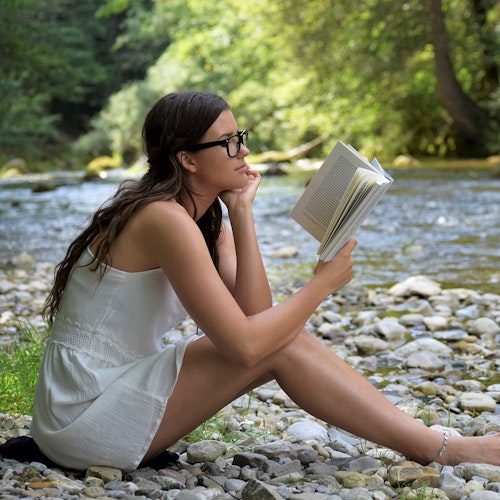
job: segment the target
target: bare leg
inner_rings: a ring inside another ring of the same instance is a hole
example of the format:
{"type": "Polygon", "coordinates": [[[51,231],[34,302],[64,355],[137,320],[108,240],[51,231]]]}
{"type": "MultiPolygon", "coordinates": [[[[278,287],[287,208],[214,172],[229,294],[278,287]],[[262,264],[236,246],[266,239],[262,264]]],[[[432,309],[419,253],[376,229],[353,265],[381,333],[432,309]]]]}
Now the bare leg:
{"type": "MultiPolygon", "coordinates": [[[[311,414],[329,423],[375,443],[394,449],[423,463],[428,462],[434,458],[442,443],[442,434],[430,429],[398,409],[362,376],[343,361],[318,339],[304,330],[291,344],[261,362],[251,369],[244,369],[224,358],[208,338],[204,337],[194,342],[188,347],[178,381],[168,404],[162,423],[144,460],[150,459],[195,428],[241,394],[274,378],[296,403],[311,414]]],[[[447,449],[440,458],[439,462],[452,464],[465,461],[484,462],[500,465],[500,434],[492,436],[465,438],[450,437],[447,449]]]]}

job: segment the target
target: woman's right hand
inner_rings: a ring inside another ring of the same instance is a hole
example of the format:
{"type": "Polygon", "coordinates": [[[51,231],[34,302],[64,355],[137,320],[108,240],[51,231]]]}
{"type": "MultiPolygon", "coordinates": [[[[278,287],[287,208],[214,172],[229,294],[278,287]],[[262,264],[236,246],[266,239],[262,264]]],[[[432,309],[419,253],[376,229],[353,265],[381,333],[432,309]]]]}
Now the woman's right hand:
{"type": "Polygon", "coordinates": [[[347,242],[329,262],[318,261],[315,270],[314,279],[322,280],[327,290],[327,296],[339,290],[351,281],[354,274],[352,252],[357,244],[356,238],[350,238],[347,242]]]}

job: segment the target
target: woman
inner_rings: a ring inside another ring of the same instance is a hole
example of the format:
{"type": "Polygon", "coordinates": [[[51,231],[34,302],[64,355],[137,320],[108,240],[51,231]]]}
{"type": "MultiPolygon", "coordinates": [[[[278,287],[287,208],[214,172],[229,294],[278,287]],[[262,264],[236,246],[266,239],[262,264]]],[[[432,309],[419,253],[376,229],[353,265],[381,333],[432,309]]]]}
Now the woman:
{"type": "Polygon", "coordinates": [[[70,245],[67,255],[57,269],[55,282],[44,309],[52,330],[40,372],[31,433],[42,451],[55,462],[80,470],[98,463],[130,470],[151,459],[242,394],[274,378],[298,405],[322,420],[387,447],[391,447],[425,464],[433,460],[449,464],[472,461],[500,464],[500,435],[458,439],[429,429],[397,409],[366,380],[303,328],[308,318],[325,298],[349,282],[353,274],[352,252],[356,243],[353,239],[328,263],[319,262],[311,280],[289,299],[274,308],[256,237],[252,206],[261,176],[244,161],[249,152],[246,131],[240,131],[228,105],[218,96],[194,91],[164,96],[148,113],[142,134],[150,169],[140,180],[123,184],[108,204],[97,211],[87,229],[70,245]],[[204,333],[165,347],[162,336],[188,313],[204,333]],[[220,198],[227,208],[231,229],[221,218],[220,198]]]}

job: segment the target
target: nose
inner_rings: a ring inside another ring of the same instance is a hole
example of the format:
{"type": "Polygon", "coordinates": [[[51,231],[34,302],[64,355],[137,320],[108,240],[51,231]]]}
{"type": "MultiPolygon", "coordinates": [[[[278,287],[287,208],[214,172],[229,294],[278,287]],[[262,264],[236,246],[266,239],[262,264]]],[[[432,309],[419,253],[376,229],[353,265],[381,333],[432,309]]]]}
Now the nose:
{"type": "Polygon", "coordinates": [[[250,152],[250,148],[246,145],[242,143],[241,142],[239,156],[247,156],[250,152]]]}

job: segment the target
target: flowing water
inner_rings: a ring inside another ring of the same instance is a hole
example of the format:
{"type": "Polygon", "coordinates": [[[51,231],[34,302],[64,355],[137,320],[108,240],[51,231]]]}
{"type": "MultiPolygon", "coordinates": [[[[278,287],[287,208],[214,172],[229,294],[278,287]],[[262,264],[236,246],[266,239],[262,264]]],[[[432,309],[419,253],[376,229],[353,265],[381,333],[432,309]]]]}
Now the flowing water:
{"type": "MultiPolygon", "coordinates": [[[[446,286],[459,286],[500,293],[500,179],[494,179],[489,170],[441,169],[399,169],[391,172],[396,181],[357,234],[358,246],[355,251],[356,281],[366,285],[389,285],[413,275],[424,274],[446,286]]],[[[49,174],[0,182],[0,262],[25,252],[42,261],[56,263],[63,257],[68,245],[96,208],[115,191],[120,177],[98,182],[78,182],[73,174],[49,174]],[[34,193],[32,188],[36,182],[60,180],[61,186],[54,191],[34,193]]],[[[308,174],[302,173],[288,176],[266,177],[263,181],[255,202],[256,224],[266,266],[276,275],[309,273],[314,262],[318,243],[288,217],[288,212],[303,191],[308,174]],[[290,246],[297,248],[297,256],[276,258],[277,251],[290,246]]]]}

